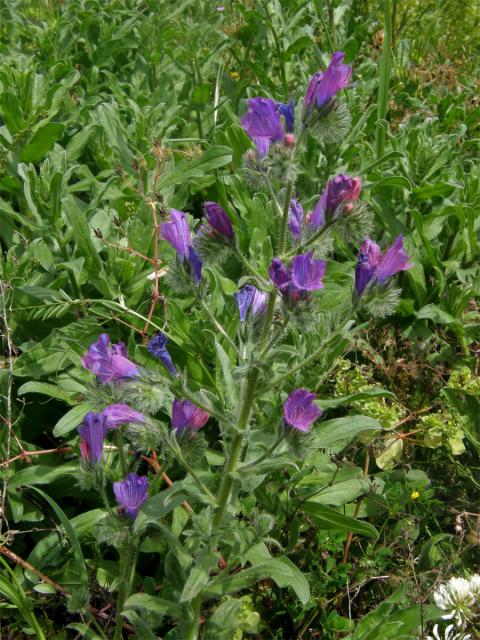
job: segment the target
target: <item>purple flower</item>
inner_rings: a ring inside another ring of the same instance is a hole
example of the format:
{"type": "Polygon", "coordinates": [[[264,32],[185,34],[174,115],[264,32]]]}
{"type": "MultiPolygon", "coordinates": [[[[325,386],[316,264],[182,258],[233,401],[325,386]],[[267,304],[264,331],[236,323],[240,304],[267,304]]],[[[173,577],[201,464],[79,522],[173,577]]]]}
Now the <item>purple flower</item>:
{"type": "Polygon", "coordinates": [[[292,262],[291,268],[287,269],[280,259],[276,258],[273,259],[269,269],[269,274],[273,282],[285,300],[290,303],[294,303],[300,300],[307,300],[311,297],[309,292],[323,288],[324,286],[322,279],[326,270],[326,262],[321,260],[317,260],[313,258],[313,253],[310,252],[304,255],[295,256],[292,262]]]}
{"type": "Polygon", "coordinates": [[[410,259],[403,247],[403,236],[399,235],[394,241],[390,248],[381,256],[375,272],[375,280],[380,283],[380,284],[400,271],[407,270],[413,266],[409,262],[410,259]]]}
{"type": "Polygon", "coordinates": [[[112,381],[139,376],[139,372],[135,364],[127,359],[125,344],[121,342],[117,344],[110,345],[110,337],[105,333],[100,335],[97,341],[90,345],[87,353],[82,360],[83,366],[94,373],[103,384],[112,381]]]}
{"type": "Polygon", "coordinates": [[[285,131],[290,134],[294,132],[295,114],[295,104],[292,98],[287,105],[276,101],[276,108],[279,114],[284,117],[285,123],[285,131]]]}
{"type": "Polygon", "coordinates": [[[82,424],[77,429],[81,437],[80,445],[81,457],[84,462],[96,463],[100,463],[102,458],[104,438],[109,428],[105,416],[100,413],[89,412],[85,415],[82,424]]]}
{"type": "Polygon", "coordinates": [[[338,51],[333,54],[330,64],[324,73],[320,72],[315,73],[311,79],[306,93],[305,102],[305,108],[307,113],[311,112],[313,108],[321,109],[328,106],[339,91],[347,86],[351,76],[352,67],[342,63],[345,55],[343,51],[338,51]]]}
{"type": "Polygon", "coordinates": [[[291,276],[290,272],[279,258],[274,258],[271,263],[268,272],[274,284],[277,289],[281,290],[287,287],[291,284],[291,276]]]}
{"type": "Polygon", "coordinates": [[[276,104],[272,99],[257,97],[248,100],[248,111],[241,121],[242,127],[244,128],[251,140],[255,142],[260,156],[267,156],[272,142],[283,142],[284,138],[284,130],[281,123],[280,114],[277,110],[276,104]]]}
{"type": "Polygon", "coordinates": [[[147,345],[147,351],[159,359],[169,372],[173,376],[177,377],[179,374],[174,365],[170,355],[167,349],[167,345],[169,341],[166,335],[161,332],[156,333],[147,345]]]}
{"type": "Polygon", "coordinates": [[[214,202],[204,202],[204,214],[207,221],[213,231],[228,240],[232,240],[234,235],[233,227],[230,218],[220,205],[214,202]]]}
{"type": "Polygon", "coordinates": [[[186,221],[184,212],[172,209],[170,213],[170,221],[161,223],[160,228],[162,238],[171,244],[178,254],[181,259],[189,259],[189,250],[192,244],[190,230],[186,221]]]}
{"type": "Polygon", "coordinates": [[[193,247],[190,230],[186,221],[184,212],[172,209],[170,213],[170,221],[161,223],[160,227],[161,231],[161,237],[172,245],[177,252],[178,256],[189,269],[197,285],[201,280],[202,263],[199,256],[193,247]]]}
{"type": "Polygon", "coordinates": [[[304,211],[302,205],[294,198],[292,198],[290,203],[289,216],[289,227],[292,238],[296,241],[300,241],[302,234],[302,224],[304,215],[304,211]]]}
{"type": "Polygon", "coordinates": [[[172,425],[176,432],[178,433],[186,429],[196,431],[202,428],[209,418],[209,414],[188,400],[184,400],[174,399],[172,407],[172,425]]]}
{"type": "Polygon", "coordinates": [[[349,176],[341,174],[328,181],[327,185],[308,220],[308,225],[311,230],[315,230],[324,226],[326,218],[331,219],[338,216],[341,212],[341,208],[347,208],[351,202],[357,200],[360,195],[361,189],[361,177],[350,178],[349,176]]]}
{"type": "Polygon", "coordinates": [[[123,424],[132,423],[145,422],[146,418],[143,414],[129,407],[128,405],[120,403],[115,403],[107,406],[102,412],[107,428],[110,429],[115,428],[123,424]]]}
{"type": "Polygon", "coordinates": [[[239,307],[240,321],[244,323],[247,318],[247,315],[250,308],[252,309],[252,315],[256,316],[265,312],[268,295],[266,293],[259,290],[254,285],[247,284],[239,290],[239,292],[235,294],[235,298],[239,307]]]}
{"type": "Polygon", "coordinates": [[[300,291],[312,291],[320,289],[324,287],[322,279],[326,271],[327,263],[322,260],[313,259],[313,253],[310,252],[304,255],[295,256],[292,261],[292,267],[291,269],[293,285],[300,291]]]}
{"type": "Polygon", "coordinates": [[[322,410],[313,403],[316,398],[316,395],[302,388],[291,392],[284,404],[283,410],[285,422],[289,425],[303,432],[307,432],[311,424],[317,420],[322,414],[322,410]]]}
{"type": "Polygon", "coordinates": [[[131,518],[135,518],[141,506],[148,499],[148,493],[149,483],[146,476],[139,476],[134,473],[128,473],[123,481],[113,483],[113,491],[117,501],[131,518]]]}
{"type": "Polygon", "coordinates": [[[193,247],[190,247],[189,250],[188,263],[189,263],[194,280],[197,285],[200,283],[202,275],[202,262],[200,257],[193,247]]]}
{"type": "Polygon", "coordinates": [[[357,294],[361,295],[369,283],[374,282],[381,284],[400,271],[407,270],[412,266],[409,261],[410,259],[403,247],[403,238],[400,234],[395,240],[391,246],[382,256],[379,245],[366,238],[360,247],[355,274],[355,286],[357,294]]]}
{"type": "Polygon", "coordinates": [[[244,323],[247,317],[248,311],[253,301],[255,293],[256,288],[252,285],[247,284],[240,289],[234,296],[236,300],[239,309],[240,321],[244,323]]]}

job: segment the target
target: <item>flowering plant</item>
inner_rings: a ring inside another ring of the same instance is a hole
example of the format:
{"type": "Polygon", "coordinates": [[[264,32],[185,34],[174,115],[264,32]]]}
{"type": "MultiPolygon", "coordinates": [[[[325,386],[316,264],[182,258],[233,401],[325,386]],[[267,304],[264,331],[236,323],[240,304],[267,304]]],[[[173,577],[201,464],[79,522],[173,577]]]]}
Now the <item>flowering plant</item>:
{"type": "MultiPolygon", "coordinates": [[[[78,430],[81,465],[80,482],[84,489],[94,489],[104,502],[98,518],[98,541],[118,548],[116,639],[120,638],[125,617],[136,629],[155,628],[164,615],[175,622],[170,637],[195,640],[208,616],[204,638],[226,617],[235,617],[245,604],[243,597],[228,598],[265,579],[292,589],[303,604],[309,599],[309,582],[289,556],[299,536],[299,524],[293,525],[295,513],[312,518],[320,527],[376,537],[375,527],[332,508],[344,502],[318,500],[319,487],[305,491],[316,463],[308,456],[313,452],[331,466],[327,453],[339,452],[359,431],[380,429],[376,420],[324,420],[330,404],[318,396],[319,381],[326,376],[353,339],[357,317],[369,312],[384,316],[394,309],[399,293],[392,287],[395,274],[412,266],[400,236],[384,253],[370,237],[372,214],[361,200],[362,178],[341,173],[328,179],[311,212],[296,186],[305,143],[325,145],[343,133],[348,114],[338,95],[348,86],[352,71],[338,51],[325,72],[315,73],[307,89],[301,119],[293,100],[286,103],[263,97],[250,97],[241,124],[253,146],[245,152],[242,179],[230,176],[223,203],[204,202],[202,223],[195,229],[186,212],[170,208],[160,225],[160,251],[175,250],[167,266],[163,295],[168,310],[160,327],[160,311],[146,319],[152,333],[130,358],[124,343],[113,343],[105,332],[89,347],[81,362],[91,375],[89,400],[96,410],[86,411],[78,430]],[[135,592],[135,566],[140,554],[152,548],[161,536],[161,593],[135,592]],[[288,537],[276,524],[276,515],[287,509],[282,521],[288,537]],[[182,356],[182,349],[196,354],[197,366],[182,356]],[[277,487],[279,502],[268,495],[271,481],[277,487]],[[182,304],[170,302],[174,291],[182,304]]],[[[366,490],[361,483],[349,501],[366,490]]]]}

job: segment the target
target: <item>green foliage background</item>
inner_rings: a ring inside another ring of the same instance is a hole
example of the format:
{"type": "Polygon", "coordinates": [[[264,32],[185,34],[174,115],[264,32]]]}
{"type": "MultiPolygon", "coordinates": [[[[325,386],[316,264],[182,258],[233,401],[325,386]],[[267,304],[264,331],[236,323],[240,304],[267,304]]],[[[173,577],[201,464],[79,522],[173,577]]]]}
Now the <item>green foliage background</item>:
{"type": "MultiPolygon", "coordinates": [[[[0,3],[0,199],[2,354],[0,373],[1,405],[5,427],[0,434],[1,460],[17,459],[2,467],[4,482],[2,543],[79,598],[93,575],[99,588],[94,606],[104,605],[115,576],[115,560],[98,558],[92,540],[100,511],[76,486],[77,465],[73,456],[55,453],[26,457],[21,453],[76,445],[74,429],[89,407],[86,395],[89,378],[79,359],[102,328],[127,343],[131,356],[141,364],[149,360],[139,335],[146,328],[148,335],[169,320],[175,328],[172,353],[195,387],[223,392],[218,355],[201,338],[208,324],[189,299],[160,300],[149,325],[153,287],[150,261],[154,255],[153,198],[198,218],[205,199],[233,205],[244,217],[237,224],[242,248],[259,271],[265,273],[271,258],[271,213],[261,195],[252,201],[237,175],[250,142],[238,123],[248,96],[265,95],[284,101],[303,92],[311,74],[324,67],[333,49],[343,49],[354,68],[353,89],[346,94],[353,128],[344,140],[321,150],[310,140],[298,185],[312,205],[330,175],[342,172],[363,177],[363,199],[375,213],[375,237],[385,243],[402,232],[415,266],[400,277],[401,303],[394,318],[366,323],[347,359],[320,381],[323,363],[311,368],[311,388],[332,401],[335,419],[360,413],[378,421],[386,431],[369,450],[376,463],[374,483],[387,487],[377,501],[373,493],[359,506],[358,523],[380,529],[378,542],[354,541],[348,560],[341,562],[347,531],[324,532],[318,508],[301,534],[301,545],[291,549],[295,562],[308,566],[312,596],[305,607],[273,585],[251,589],[236,606],[225,601],[212,624],[211,639],[241,605],[243,625],[230,632],[267,638],[397,638],[397,619],[412,618],[402,632],[410,639],[418,621],[418,603],[427,603],[437,575],[472,569],[478,561],[479,436],[479,219],[480,199],[478,66],[480,13],[476,2],[393,2],[392,63],[384,151],[379,158],[375,149],[380,58],[383,39],[383,3],[363,0],[251,1],[217,3],[206,0],[179,2],[144,0],[15,0],[0,3]],[[344,598],[347,583],[358,588],[350,615],[344,598]],[[460,515],[462,533],[455,535],[455,518],[460,515]],[[350,401],[335,405],[335,398],[352,395],[350,401]],[[392,394],[374,395],[380,386],[392,394]],[[350,617],[362,621],[353,631],[350,617]],[[266,625],[257,626],[259,612],[266,625]]],[[[32,572],[12,562],[0,578],[2,624],[12,637],[71,637],[64,619],[87,638],[89,633],[32,572]]],[[[367,439],[358,438],[341,455],[355,463],[351,476],[343,471],[343,495],[325,503],[353,515],[365,456],[367,439]]],[[[233,310],[239,272],[234,266],[223,276],[209,273],[213,311],[219,315],[233,310]]],[[[300,495],[331,475],[333,463],[325,457],[300,480],[300,495]]],[[[355,254],[346,242],[337,251],[345,261],[339,282],[353,269],[355,254]]],[[[139,596],[155,596],[155,579],[149,575],[139,596]]],[[[273,496],[263,495],[271,510],[280,509],[273,496]]],[[[288,545],[289,518],[279,524],[288,545]]],[[[162,244],[161,263],[172,253],[162,244]]],[[[148,554],[163,543],[153,539],[148,554]]]]}

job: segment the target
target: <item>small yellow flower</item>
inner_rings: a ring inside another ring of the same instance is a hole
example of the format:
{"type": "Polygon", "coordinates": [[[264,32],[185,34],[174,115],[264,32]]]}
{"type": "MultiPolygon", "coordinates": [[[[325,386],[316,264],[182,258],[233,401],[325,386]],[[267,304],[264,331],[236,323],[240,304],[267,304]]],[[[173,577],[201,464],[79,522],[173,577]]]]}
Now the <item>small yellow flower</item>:
{"type": "Polygon", "coordinates": [[[410,497],[412,500],[416,500],[420,497],[420,493],[416,490],[411,493],[410,497]]]}
{"type": "Polygon", "coordinates": [[[229,74],[232,79],[237,80],[239,79],[239,72],[237,71],[231,71],[229,74]]]}

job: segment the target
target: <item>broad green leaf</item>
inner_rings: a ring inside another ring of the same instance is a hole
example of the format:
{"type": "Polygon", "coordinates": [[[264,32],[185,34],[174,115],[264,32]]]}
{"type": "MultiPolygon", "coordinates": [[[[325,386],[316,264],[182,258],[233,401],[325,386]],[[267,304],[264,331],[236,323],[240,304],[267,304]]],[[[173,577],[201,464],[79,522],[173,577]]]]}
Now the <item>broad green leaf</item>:
{"type": "Polygon", "coordinates": [[[69,404],[73,404],[74,400],[71,396],[54,384],[34,381],[24,383],[18,390],[18,395],[24,395],[28,393],[37,393],[61,400],[69,404]]]}
{"type": "Polygon", "coordinates": [[[24,485],[26,486],[50,484],[59,478],[66,476],[73,477],[78,471],[78,463],[68,463],[55,466],[51,466],[39,464],[32,465],[16,472],[9,481],[9,487],[12,488],[24,485]]]}
{"type": "Polygon", "coordinates": [[[209,582],[210,571],[217,566],[219,557],[214,554],[203,553],[191,569],[180,597],[180,602],[189,602],[193,599],[206,587],[209,582]]]}
{"type": "Polygon", "coordinates": [[[56,437],[64,437],[81,424],[86,413],[96,410],[96,405],[85,402],[75,406],[66,413],[56,424],[53,430],[53,435],[56,437]]]}
{"type": "Polygon", "coordinates": [[[176,484],[148,499],[142,506],[140,511],[135,520],[134,528],[136,532],[141,532],[150,524],[156,524],[160,518],[163,518],[184,501],[188,498],[187,492],[176,484]]]}
{"type": "Polygon", "coordinates": [[[328,506],[322,505],[315,502],[307,501],[299,508],[303,511],[308,514],[317,526],[322,530],[337,530],[345,532],[351,532],[356,533],[377,539],[379,534],[376,529],[370,524],[345,515],[328,506]]]}
{"type": "Polygon", "coordinates": [[[22,162],[38,162],[44,157],[46,153],[52,149],[55,142],[62,136],[64,129],[64,125],[59,123],[47,122],[38,127],[29,141],[22,149],[20,159],[21,157],[22,162]]]}
{"type": "Polygon", "coordinates": [[[216,580],[207,587],[206,593],[212,595],[222,595],[239,591],[247,588],[261,580],[270,579],[281,587],[290,586],[295,592],[302,604],[306,604],[310,596],[309,586],[305,578],[299,569],[286,557],[272,558],[258,565],[252,566],[237,573],[229,576],[222,577],[216,580]]]}
{"type": "Polygon", "coordinates": [[[130,596],[125,603],[124,609],[144,610],[167,616],[170,616],[180,621],[184,616],[184,606],[178,604],[166,599],[144,593],[138,593],[130,596]]]}
{"type": "Polygon", "coordinates": [[[458,322],[455,318],[448,313],[443,310],[435,304],[431,304],[424,306],[417,314],[418,319],[429,319],[438,324],[443,324],[447,325],[452,324],[457,324],[458,322]]]}
{"type": "Polygon", "coordinates": [[[314,445],[320,448],[343,448],[359,433],[366,431],[381,431],[382,427],[376,419],[360,415],[354,415],[340,418],[337,418],[320,423],[313,431],[314,445]]]}

